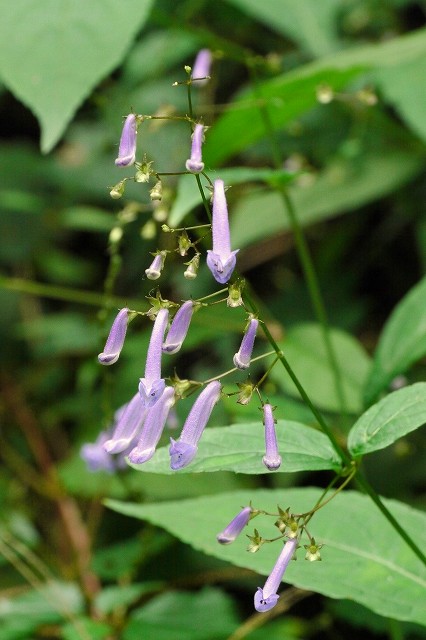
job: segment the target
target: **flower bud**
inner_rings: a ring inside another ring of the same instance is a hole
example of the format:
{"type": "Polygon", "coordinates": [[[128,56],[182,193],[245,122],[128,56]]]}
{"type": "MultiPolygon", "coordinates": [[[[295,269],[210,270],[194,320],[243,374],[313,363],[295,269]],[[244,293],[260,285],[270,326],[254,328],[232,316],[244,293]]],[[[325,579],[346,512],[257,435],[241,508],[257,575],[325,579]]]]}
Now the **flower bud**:
{"type": "Polygon", "coordinates": [[[228,286],[228,291],[227,306],[234,308],[243,305],[242,295],[242,290],[245,284],[243,280],[238,280],[237,282],[233,283],[228,286]]]}
{"type": "Polygon", "coordinates": [[[277,470],[281,465],[281,457],[278,451],[278,447],[275,429],[275,420],[273,416],[273,412],[274,408],[269,404],[263,405],[265,432],[265,446],[266,450],[263,459],[264,465],[270,470],[277,470]]]}
{"type": "Polygon", "coordinates": [[[212,61],[212,55],[210,50],[205,48],[200,50],[197,55],[193,65],[192,70],[191,78],[193,81],[197,80],[196,85],[199,86],[204,86],[208,82],[210,75],[210,69],[212,61]]]}
{"type": "Polygon", "coordinates": [[[152,201],[161,201],[163,192],[162,182],[159,178],[155,184],[153,188],[150,191],[150,197],[152,201]]]}
{"type": "Polygon", "coordinates": [[[190,158],[186,162],[186,169],[190,172],[195,174],[202,172],[204,168],[204,164],[202,161],[202,147],[204,127],[202,124],[196,124],[192,136],[192,141],[191,154],[190,158]]]}
{"type": "Polygon", "coordinates": [[[233,362],[236,367],[240,369],[246,369],[250,366],[250,362],[254,345],[254,343],[258,326],[258,319],[251,317],[241,343],[239,351],[234,355],[233,362]]]}
{"type": "Polygon", "coordinates": [[[252,511],[251,507],[245,507],[240,511],[228,525],[224,530],[217,535],[217,539],[220,544],[229,544],[233,542],[241,532],[247,524],[250,518],[252,511]]]}
{"type": "Polygon", "coordinates": [[[98,355],[99,363],[105,365],[113,365],[118,359],[122,350],[127,330],[129,308],[125,307],[119,311],[111,327],[103,352],[98,355]]]}
{"type": "Polygon", "coordinates": [[[119,199],[123,196],[125,189],[125,187],[126,179],[123,179],[113,187],[111,188],[110,193],[111,198],[115,199],[119,199]]]}
{"type": "Polygon", "coordinates": [[[179,253],[182,257],[187,255],[187,254],[188,249],[192,246],[192,243],[185,229],[179,236],[178,241],[178,247],[179,253]]]}
{"type": "Polygon", "coordinates": [[[155,280],[159,278],[163,269],[165,260],[167,253],[166,251],[158,251],[154,254],[154,259],[151,264],[150,267],[145,270],[145,273],[148,279],[155,280]]]}
{"type": "Polygon", "coordinates": [[[200,255],[198,252],[189,262],[185,263],[187,266],[187,268],[184,273],[184,277],[191,280],[196,278],[197,276],[200,260],[200,255]]]}
{"type": "Polygon", "coordinates": [[[120,141],[118,158],[115,161],[116,166],[120,166],[124,167],[132,165],[135,161],[136,152],[137,120],[135,114],[129,114],[126,118],[123,128],[120,141]]]}

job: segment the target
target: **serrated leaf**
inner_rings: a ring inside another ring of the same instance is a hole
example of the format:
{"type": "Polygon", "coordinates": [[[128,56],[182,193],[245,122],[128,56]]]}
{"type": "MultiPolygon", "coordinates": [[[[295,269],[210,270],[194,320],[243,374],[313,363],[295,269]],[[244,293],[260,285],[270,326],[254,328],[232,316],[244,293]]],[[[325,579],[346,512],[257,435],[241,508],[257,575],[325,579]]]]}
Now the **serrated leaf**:
{"type": "Polygon", "coordinates": [[[0,25],[0,76],[5,85],[25,104],[31,109],[38,119],[42,130],[41,147],[44,152],[50,151],[60,138],[76,110],[97,84],[120,63],[135,36],[147,17],[153,0],[127,0],[125,9],[120,1],[112,0],[63,0],[59,3],[55,0],[18,0],[6,7],[4,3],[0,25]]]}
{"type": "MultiPolygon", "coordinates": [[[[204,162],[213,166],[219,164],[265,136],[265,127],[257,105],[257,101],[260,95],[267,106],[272,125],[276,128],[281,128],[312,108],[317,103],[316,90],[319,85],[328,85],[336,92],[340,91],[350,82],[365,72],[407,64],[420,59],[426,55],[426,29],[421,29],[415,32],[382,43],[344,50],[259,84],[256,92],[246,90],[230,105],[230,109],[216,122],[204,146],[203,155],[204,162]]],[[[382,89],[386,92],[387,84],[380,75],[382,89]]],[[[374,72],[369,80],[374,80],[374,72]]],[[[407,100],[411,99],[411,95],[407,95],[407,100]]]]}
{"type": "Polygon", "coordinates": [[[359,419],[351,429],[348,439],[348,448],[354,456],[362,455],[387,447],[401,437],[423,425],[426,421],[426,383],[420,382],[408,387],[395,391],[368,409],[359,419]]]}
{"type": "Polygon", "coordinates": [[[332,52],[338,47],[338,42],[336,24],[336,13],[341,7],[341,0],[297,0],[264,0],[260,2],[256,0],[226,0],[260,21],[275,31],[290,37],[314,55],[319,56],[332,52]]]}
{"type": "MultiPolygon", "coordinates": [[[[279,345],[314,404],[329,411],[340,411],[339,396],[337,392],[334,374],[325,346],[324,337],[321,327],[314,323],[306,323],[292,327],[285,338],[279,345]]],[[[337,361],[345,403],[346,410],[351,413],[360,413],[363,407],[362,390],[371,365],[371,361],[360,343],[353,337],[341,330],[331,328],[330,335],[337,361]]],[[[299,399],[300,395],[290,378],[281,366],[276,365],[270,374],[273,380],[286,392],[299,399]]]]}
{"type": "Polygon", "coordinates": [[[403,373],[417,360],[426,354],[426,277],[416,284],[398,304],[392,312],[384,327],[375,352],[371,371],[365,385],[365,399],[370,404],[377,396],[392,380],[396,376],[403,373]]]}
{"type": "MultiPolygon", "coordinates": [[[[318,542],[323,543],[322,562],[312,563],[304,562],[302,550],[298,550],[299,561],[290,563],[285,575],[285,581],[300,588],[312,590],[333,598],[346,598],[357,601],[383,616],[426,624],[426,610],[424,606],[424,596],[426,585],[426,569],[412,551],[399,536],[368,497],[349,491],[338,495],[323,509],[316,513],[310,524],[310,532],[318,542]]],[[[248,490],[184,501],[145,505],[108,501],[107,505],[118,512],[148,521],[167,530],[184,542],[203,552],[242,567],[248,568],[267,576],[271,570],[280,550],[279,544],[264,545],[258,553],[253,554],[245,552],[246,542],[243,536],[231,545],[221,546],[216,541],[216,534],[223,529],[243,505],[248,505],[251,500],[254,507],[275,512],[277,503],[297,513],[305,512],[314,506],[323,491],[312,488],[299,488],[282,490],[248,490]]],[[[384,500],[385,504],[422,549],[426,544],[426,515],[396,501],[384,500]]],[[[257,518],[256,526],[264,536],[272,537],[276,531],[271,520],[257,518]]]]}
{"type": "MultiPolygon", "coordinates": [[[[268,473],[262,462],[262,458],[265,452],[264,433],[261,420],[261,413],[257,423],[241,424],[225,427],[206,429],[200,441],[197,454],[193,462],[178,473],[233,471],[237,473],[256,474],[268,473]]],[[[306,470],[339,469],[341,465],[336,453],[325,435],[301,423],[278,420],[276,427],[278,446],[283,460],[279,472],[293,472],[306,470]]],[[[130,465],[135,469],[146,472],[168,474],[177,473],[170,470],[170,459],[167,446],[159,449],[151,460],[141,465],[130,465]]]]}

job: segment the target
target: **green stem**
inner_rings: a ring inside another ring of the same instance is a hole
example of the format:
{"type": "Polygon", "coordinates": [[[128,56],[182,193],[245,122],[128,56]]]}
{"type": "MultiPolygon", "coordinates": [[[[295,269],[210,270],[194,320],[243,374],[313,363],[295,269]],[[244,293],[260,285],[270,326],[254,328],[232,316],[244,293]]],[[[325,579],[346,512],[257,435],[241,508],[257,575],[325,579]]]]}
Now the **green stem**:
{"type": "MultiPolygon", "coordinates": [[[[318,280],[315,269],[302,228],[300,224],[292,201],[284,185],[277,185],[276,188],[280,194],[289,218],[297,250],[316,317],[322,328],[323,339],[334,378],[335,386],[340,408],[341,417],[343,422],[343,415],[346,411],[346,401],[335,351],[331,340],[329,323],[318,280]]],[[[255,65],[249,65],[255,94],[258,99],[258,108],[270,143],[274,165],[277,170],[282,169],[284,160],[277,142],[273,125],[266,105],[262,102],[255,65]]]]}

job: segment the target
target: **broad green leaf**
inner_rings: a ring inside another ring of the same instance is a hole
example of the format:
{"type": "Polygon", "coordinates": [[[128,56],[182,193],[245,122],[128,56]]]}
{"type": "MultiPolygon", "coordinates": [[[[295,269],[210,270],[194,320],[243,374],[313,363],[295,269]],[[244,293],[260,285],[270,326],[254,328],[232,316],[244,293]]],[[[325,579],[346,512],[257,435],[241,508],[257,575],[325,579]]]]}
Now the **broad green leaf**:
{"type": "Polygon", "coordinates": [[[3,3],[2,19],[0,23],[0,76],[5,85],[25,104],[31,109],[38,119],[42,130],[41,145],[43,151],[48,152],[57,143],[77,109],[98,83],[120,63],[137,33],[145,22],[152,4],[152,0],[127,0],[125,6],[118,0],[60,0],[43,0],[18,0],[12,4],[3,3]]]}
{"type": "Polygon", "coordinates": [[[377,396],[392,380],[396,376],[403,373],[417,360],[426,354],[426,277],[414,286],[395,308],[388,319],[381,334],[374,356],[372,369],[365,385],[365,399],[370,404],[377,396]]]}
{"type": "Polygon", "coordinates": [[[351,429],[348,440],[348,448],[354,456],[362,455],[387,447],[401,437],[423,425],[426,421],[426,383],[420,382],[392,393],[368,409],[359,419],[351,429]]]}
{"type": "Polygon", "coordinates": [[[108,586],[102,589],[97,595],[94,602],[97,611],[103,614],[111,614],[116,608],[128,607],[143,596],[164,589],[166,585],[162,582],[147,582],[142,583],[122,584],[115,586],[108,586]]]}
{"type": "MultiPolygon", "coordinates": [[[[201,204],[201,196],[194,175],[184,175],[179,178],[177,193],[169,215],[168,224],[172,227],[178,226],[185,216],[195,207],[201,204]]],[[[238,167],[224,169],[217,173],[209,172],[210,179],[220,178],[224,180],[227,185],[233,185],[248,182],[275,180],[280,180],[286,182],[290,181],[292,177],[287,171],[276,171],[269,169],[238,167]]],[[[209,200],[212,193],[204,189],[206,199],[209,200]]],[[[207,186],[207,181],[201,176],[202,183],[207,186]]]]}
{"type": "MultiPolygon", "coordinates": [[[[325,507],[316,513],[308,528],[318,542],[323,543],[322,562],[312,563],[303,561],[303,549],[299,549],[297,562],[291,562],[285,575],[285,581],[300,588],[312,590],[333,598],[346,598],[357,601],[383,616],[426,624],[426,610],[424,606],[424,596],[426,585],[426,569],[412,551],[399,536],[368,497],[349,491],[338,495],[325,507]]],[[[241,567],[249,568],[266,576],[271,570],[280,551],[280,543],[264,545],[257,554],[246,553],[247,541],[243,535],[232,545],[222,546],[216,542],[216,534],[223,529],[243,505],[253,504],[255,508],[276,512],[277,502],[283,508],[289,507],[295,513],[305,512],[314,506],[323,491],[313,488],[290,489],[242,491],[184,501],[142,505],[107,501],[108,506],[121,513],[148,521],[167,530],[181,540],[206,553],[241,567]]],[[[384,500],[385,504],[422,549],[426,544],[426,515],[396,501],[384,500]]],[[[272,538],[277,534],[272,519],[258,517],[247,530],[250,534],[254,525],[264,537],[272,538]]]]}
{"type": "Polygon", "coordinates": [[[256,0],[227,0],[231,3],[277,32],[290,37],[315,56],[320,56],[330,53],[338,47],[338,42],[336,26],[336,13],[341,7],[341,0],[296,0],[264,0],[260,2],[256,0]]]}
{"type": "MultiPolygon", "coordinates": [[[[333,371],[325,346],[323,333],[321,327],[314,323],[306,323],[291,328],[286,337],[279,345],[314,404],[329,411],[340,411],[340,406],[333,371]]],[[[371,365],[370,359],[359,342],[347,333],[337,329],[331,329],[331,339],[335,352],[340,374],[346,410],[351,413],[360,413],[363,407],[362,390],[371,365]]],[[[276,365],[270,375],[284,391],[299,398],[299,393],[290,378],[281,366],[276,365]]]]}
{"type": "MultiPolygon", "coordinates": [[[[392,192],[410,179],[422,168],[423,159],[402,147],[386,149],[381,155],[371,152],[361,156],[356,161],[340,158],[333,161],[321,172],[311,184],[304,186],[292,185],[289,190],[300,224],[306,225],[323,220],[335,215],[345,213],[392,192]]],[[[290,222],[281,196],[276,192],[261,190],[242,197],[233,208],[231,219],[231,230],[234,246],[242,248],[260,240],[291,228],[290,222]],[[261,224],[259,224],[259,211],[261,211],[261,224]]]]}
{"type": "MultiPolygon", "coordinates": [[[[264,436],[260,413],[259,421],[251,424],[239,424],[228,427],[206,429],[200,441],[197,455],[193,462],[178,473],[213,472],[226,470],[238,473],[255,474],[269,473],[261,462],[265,451],[264,436]]],[[[340,462],[327,437],[318,431],[301,423],[279,420],[276,428],[279,448],[282,458],[281,472],[291,472],[307,470],[332,469],[340,469],[340,462]]],[[[171,474],[177,473],[170,470],[170,459],[167,446],[159,449],[151,460],[141,465],[132,465],[134,469],[154,473],[171,474]]]]}
{"type": "Polygon", "coordinates": [[[142,629],[144,640],[170,640],[175,637],[181,640],[214,640],[227,637],[239,626],[239,619],[232,598],[219,589],[212,587],[206,587],[197,593],[179,591],[164,593],[153,599],[143,607],[134,612],[128,625],[125,629],[123,635],[123,640],[140,640],[142,629]]]}
{"type": "Polygon", "coordinates": [[[86,617],[82,617],[74,620],[63,626],[61,630],[61,638],[64,640],[82,640],[82,638],[90,638],[90,640],[106,640],[113,636],[114,630],[109,624],[86,617]]]}
{"type": "MultiPolygon", "coordinates": [[[[318,85],[325,84],[338,92],[363,72],[409,64],[426,56],[426,29],[421,29],[416,32],[381,43],[344,50],[260,84],[256,93],[248,90],[244,91],[230,107],[229,111],[220,118],[212,129],[204,146],[203,157],[207,165],[217,165],[245,148],[265,135],[265,128],[256,102],[260,93],[267,106],[272,123],[275,128],[283,127],[317,104],[316,92],[318,85]]],[[[382,89],[387,93],[388,85],[383,76],[380,76],[382,89]]],[[[411,94],[407,94],[406,99],[411,101],[411,94]]],[[[369,80],[375,79],[374,72],[369,80]]]]}

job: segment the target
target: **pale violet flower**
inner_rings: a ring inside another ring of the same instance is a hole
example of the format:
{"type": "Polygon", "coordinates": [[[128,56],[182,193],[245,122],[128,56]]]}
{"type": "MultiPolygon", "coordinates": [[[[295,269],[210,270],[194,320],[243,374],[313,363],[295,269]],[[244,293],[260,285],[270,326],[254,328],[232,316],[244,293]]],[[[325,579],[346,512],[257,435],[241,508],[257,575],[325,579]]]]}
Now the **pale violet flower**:
{"type": "Polygon", "coordinates": [[[285,571],[296,550],[298,542],[296,538],[287,541],[284,546],[271,573],[265,583],[263,589],[259,587],[254,597],[254,603],[255,609],[259,612],[265,612],[273,608],[276,604],[279,598],[277,591],[279,588],[285,571]]]}
{"type": "Polygon", "coordinates": [[[220,398],[221,386],[218,381],[211,381],[200,394],[194,404],[186,420],[178,440],[171,439],[171,444],[169,450],[171,459],[170,464],[172,470],[179,470],[186,466],[192,461],[196,454],[198,447],[198,443],[215,405],[220,398]]]}
{"type": "Polygon", "coordinates": [[[174,403],[174,391],[173,387],[166,387],[162,395],[155,405],[149,409],[137,444],[128,455],[129,460],[135,464],[141,464],[147,461],[154,455],[156,447],[163,431],[169,412],[174,403]]]}
{"type": "Polygon", "coordinates": [[[246,507],[241,510],[222,532],[217,535],[217,539],[219,543],[224,544],[229,544],[233,542],[241,532],[247,524],[250,518],[252,511],[251,507],[246,507]]]}
{"type": "Polygon", "coordinates": [[[230,279],[236,264],[236,254],[238,250],[231,251],[229,222],[227,204],[225,194],[224,182],[220,179],[216,179],[214,183],[212,217],[212,227],[213,243],[212,250],[207,250],[207,264],[217,282],[224,284],[230,279]]]}
{"type": "Polygon", "coordinates": [[[155,255],[150,267],[145,270],[145,273],[148,279],[155,280],[159,278],[163,269],[166,255],[166,251],[158,251],[155,255]]]}
{"type": "Polygon", "coordinates": [[[162,307],[158,312],[157,316],[155,320],[147,353],[144,378],[140,378],[139,391],[143,403],[146,408],[152,407],[156,403],[163,393],[165,386],[165,382],[161,375],[161,363],[162,347],[165,331],[167,326],[169,311],[162,307]]]}
{"type": "Polygon", "coordinates": [[[265,446],[266,450],[263,459],[264,465],[270,470],[275,470],[279,468],[282,460],[279,454],[275,426],[275,420],[273,414],[273,407],[268,403],[263,405],[265,433],[265,446]]]}
{"type": "Polygon", "coordinates": [[[190,158],[186,162],[186,169],[192,173],[198,173],[202,172],[204,168],[204,164],[202,161],[202,146],[204,130],[204,126],[201,124],[196,124],[192,136],[192,141],[191,154],[190,158]]]}
{"type": "Polygon", "coordinates": [[[146,414],[146,408],[141,398],[139,393],[136,393],[127,405],[120,410],[111,436],[104,444],[105,451],[108,453],[118,453],[123,451],[129,447],[138,434],[144,422],[146,414]]]}
{"type": "Polygon", "coordinates": [[[118,359],[124,344],[127,328],[127,323],[129,308],[123,308],[118,313],[113,323],[108,337],[103,352],[98,355],[98,361],[104,365],[113,365],[118,359]]]}
{"type": "Polygon", "coordinates": [[[192,317],[194,307],[194,303],[190,300],[184,303],[179,309],[174,317],[166,338],[162,346],[162,352],[169,354],[176,354],[180,349],[187,334],[192,317]]]}
{"type": "Polygon", "coordinates": [[[233,362],[236,367],[240,369],[245,369],[249,368],[257,330],[259,322],[255,317],[251,317],[242,340],[239,351],[233,356],[233,362]]]}
{"type": "Polygon", "coordinates": [[[137,120],[135,114],[129,114],[126,118],[123,127],[119,147],[119,151],[118,156],[115,161],[115,165],[118,166],[126,167],[134,164],[136,156],[137,125],[137,120]]]}
{"type": "Polygon", "coordinates": [[[106,452],[104,448],[104,443],[110,438],[110,434],[106,431],[102,431],[94,443],[87,443],[82,446],[80,450],[80,456],[85,462],[89,471],[94,472],[102,470],[112,474],[116,469],[116,465],[113,457],[106,452]]]}
{"type": "Polygon", "coordinates": [[[199,51],[196,57],[193,65],[192,70],[191,76],[192,80],[198,80],[194,85],[200,86],[204,86],[208,82],[210,74],[210,70],[212,61],[212,55],[209,49],[204,48],[199,51]]]}

